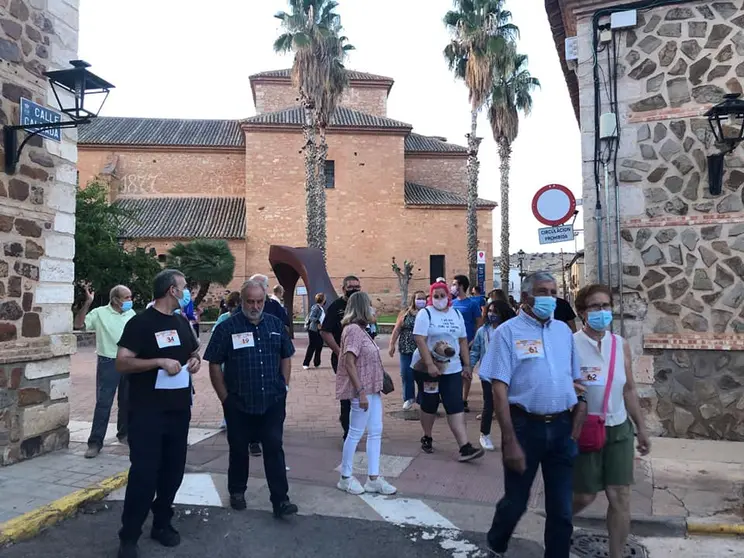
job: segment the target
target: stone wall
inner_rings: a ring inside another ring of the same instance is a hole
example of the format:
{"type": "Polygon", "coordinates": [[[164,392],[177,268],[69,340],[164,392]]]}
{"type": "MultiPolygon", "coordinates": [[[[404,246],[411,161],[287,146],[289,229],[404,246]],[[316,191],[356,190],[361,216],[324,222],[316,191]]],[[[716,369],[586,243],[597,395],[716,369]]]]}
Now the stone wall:
{"type": "Polygon", "coordinates": [[[414,154],[406,154],[405,161],[405,181],[429,186],[453,192],[462,195],[467,195],[468,180],[467,175],[467,154],[455,156],[434,156],[414,154]]]}
{"type": "MultiPolygon", "coordinates": [[[[64,130],[61,143],[34,137],[24,149],[15,174],[9,177],[0,168],[0,243],[4,249],[0,257],[0,465],[5,465],[65,446],[70,438],[66,426],[69,418],[69,356],[75,349],[72,322],[74,234],[75,226],[76,130],[64,130]]],[[[56,101],[42,73],[48,69],[66,68],[77,56],[78,0],[0,0],[0,124],[19,123],[19,99],[23,97],[54,108],[56,101]]],[[[19,144],[25,134],[19,131],[19,144]]]]}
{"type": "MultiPolygon", "coordinates": [[[[704,112],[729,92],[741,92],[744,75],[744,10],[739,2],[692,3],[640,11],[635,29],[615,32],[619,53],[618,89],[620,140],[617,174],[620,198],[619,208],[611,201],[606,210],[613,228],[609,272],[616,287],[618,280],[614,212],[620,214],[624,314],[622,327],[632,346],[636,371],[653,431],[668,435],[742,439],[744,428],[738,368],[744,361],[744,283],[744,148],[727,157],[723,194],[711,196],[707,176],[707,156],[717,152],[704,112]],[[718,355],[709,348],[730,351],[718,355]]],[[[591,13],[575,7],[580,47],[579,79],[583,144],[585,207],[594,207],[596,194],[593,165],[594,127],[594,96],[591,55],[591,13]]],[[[590,211],[585,216],[587,279],[595,280],[598,272],[596,223],[590,211]]],[[[610,110],[607,102],[608,86],[601,85],[602,113],[610,110]]],[[[606,77],[605,52],[598,56],[606,77]]],[[[611,183],[609,200],[614,200],[614,188],[611,183]]],[[[600,8],[594,1],[591,11],[600,8]]]]}

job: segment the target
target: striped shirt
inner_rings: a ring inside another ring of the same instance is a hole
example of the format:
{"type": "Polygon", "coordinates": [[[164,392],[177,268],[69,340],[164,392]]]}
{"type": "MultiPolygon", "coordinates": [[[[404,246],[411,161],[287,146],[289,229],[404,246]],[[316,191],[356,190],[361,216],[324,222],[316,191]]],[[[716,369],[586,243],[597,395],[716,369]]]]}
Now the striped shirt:
{"type": "Polygon", "coordinates": [[[565,323],[552,319],[543,324],[521,311],[518,316],[499,326],[491,339],[485,358],[481,362],[479,374],[482,379],[500,381],[507,385],[509,403],[523,408],[528,412],[542,415],[559,413],[570,409],[578,402],[572,382],[581,378],[579,361],[572,333],[565,323]]]}

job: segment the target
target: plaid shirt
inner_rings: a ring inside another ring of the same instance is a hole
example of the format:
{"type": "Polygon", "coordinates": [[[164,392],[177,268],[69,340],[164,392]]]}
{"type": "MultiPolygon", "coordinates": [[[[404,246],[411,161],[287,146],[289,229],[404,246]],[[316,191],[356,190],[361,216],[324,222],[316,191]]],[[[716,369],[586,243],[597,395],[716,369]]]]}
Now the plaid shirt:
{"type": "Polygon", "coordinates": [[[252,324],[240,311],[218,325],[213,333],[203,358],[213,364],[222,364],[228,394],[235,397],[243,411],[250,414],[263,414],[274,404],[286,397],[286,385],[280,366],[282,360],[290,358],[295,353],[295,349],[281,320],[274,316],[264,313],[258,325],[252,324]],[[234,348],[241,344],[241,338],[244,343],[242,348],[234,348]],[[240,334],[250,334],[247,338],[240,334]]]}

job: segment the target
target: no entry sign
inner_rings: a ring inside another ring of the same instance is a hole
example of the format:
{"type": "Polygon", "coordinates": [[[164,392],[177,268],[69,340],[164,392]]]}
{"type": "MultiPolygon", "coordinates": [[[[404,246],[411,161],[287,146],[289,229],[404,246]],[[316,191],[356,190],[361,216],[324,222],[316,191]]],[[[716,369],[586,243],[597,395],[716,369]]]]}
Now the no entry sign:
{"type": "Polygon", "coordinates": [[[565,186],[558,184],[550,184],[541,188],[534,196],[532,202],[532,210],[535,217],[539,222],[552,227],[566,223],[574,214],[576,206],[576,199],[572,192],[565,186]]]}

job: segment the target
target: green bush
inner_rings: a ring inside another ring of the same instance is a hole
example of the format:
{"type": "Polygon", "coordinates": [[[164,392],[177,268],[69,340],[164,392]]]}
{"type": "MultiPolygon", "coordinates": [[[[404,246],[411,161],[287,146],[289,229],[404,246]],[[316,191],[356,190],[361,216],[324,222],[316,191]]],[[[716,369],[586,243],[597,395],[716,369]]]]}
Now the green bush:
{"type": "Polygon", "coordinates": [[[216,321],[220,314],[220,309],[217,307],[209,307],[203,310],[201,317],[201,322],[211,322],[216,321]]]}

